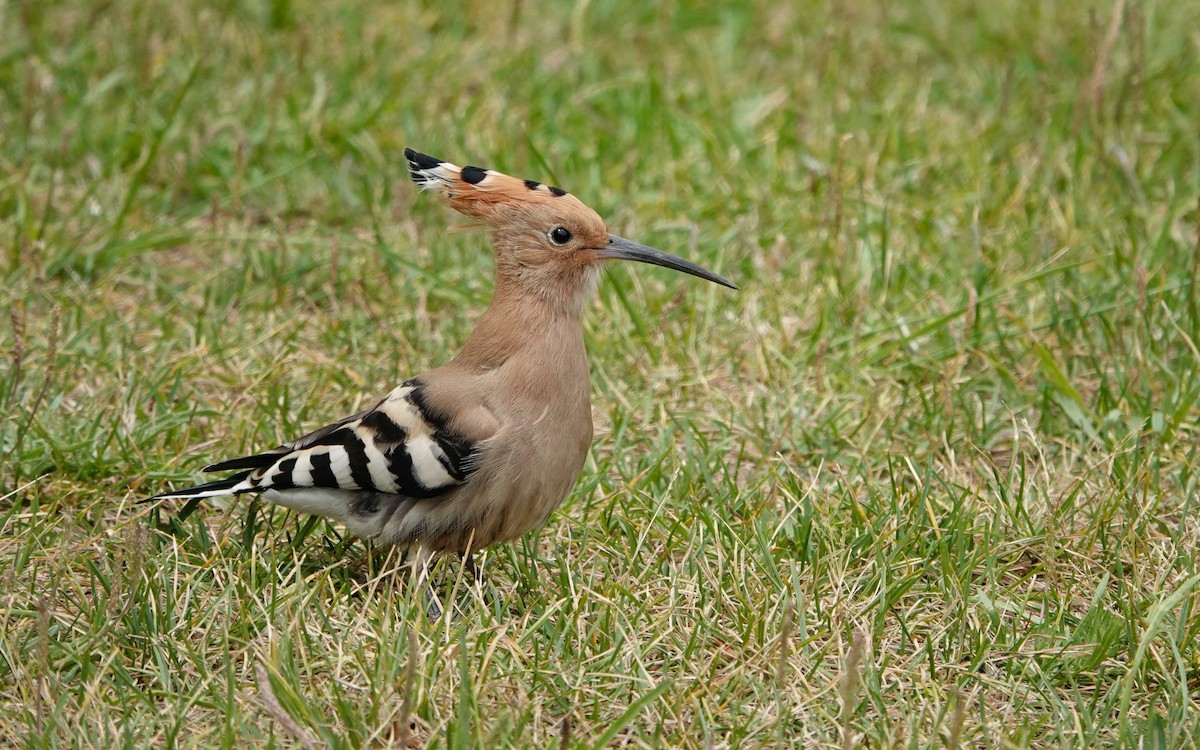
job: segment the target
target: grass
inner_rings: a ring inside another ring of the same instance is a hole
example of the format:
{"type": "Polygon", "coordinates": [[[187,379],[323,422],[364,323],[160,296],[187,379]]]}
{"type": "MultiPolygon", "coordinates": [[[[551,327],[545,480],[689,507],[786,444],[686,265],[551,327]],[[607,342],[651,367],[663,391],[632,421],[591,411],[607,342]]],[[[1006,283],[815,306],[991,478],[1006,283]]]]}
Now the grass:
{"type": "Polygon", "coordinates": [[[159,2],[0,2],[0,352],[0,745],[23,747],[412,746],[437,747],[1195,747],[1200,744],[1200,517],[1198,506],[1200,288],[1200,6],[1163,0],[1069,3],[615,3],[159,2]],[[616,233],[697,259],[742,284],[737,294],[647,266],[609,270],[587,318],[597,439],[576,491],[540,534],[487,554],[488,594],[476,598],[452,563],[438,569],[456,612],[430,624],[391,552],[369,549],[334,525],[243,501],[212,501],[166,534],[157,530],[176,510],[134,504],[170,483],[193,481],[204,463],[283,440],[340,416],[455,351],[490,297],[490,260],[482,233],[446,233],[456,218],[408,185],[402,146],[565,186],[599,209],[616,233]]]}

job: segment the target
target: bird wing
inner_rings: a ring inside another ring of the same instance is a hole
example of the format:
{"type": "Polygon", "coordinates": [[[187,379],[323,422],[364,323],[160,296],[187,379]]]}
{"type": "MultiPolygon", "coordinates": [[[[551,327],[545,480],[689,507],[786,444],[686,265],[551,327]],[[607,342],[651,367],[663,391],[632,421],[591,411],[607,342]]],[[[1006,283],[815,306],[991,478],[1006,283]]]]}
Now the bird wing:
{"type": "Polygon", "coordinates": [[[269,451],[216,463],[205,468],[205,472],[241,470],[239,474],[193,488],[161,494],[158,499],[208,496],[303,488],[322,488],[375,491],[415,498],[433,498],[465,482],[478,468],[485,452],[483,444],[491,433],[473,428],[470,435],[454,428],[452,416],[429,407],[421,380],[413,379],[392,391],[372,408],[329,425],[269,451]]]}

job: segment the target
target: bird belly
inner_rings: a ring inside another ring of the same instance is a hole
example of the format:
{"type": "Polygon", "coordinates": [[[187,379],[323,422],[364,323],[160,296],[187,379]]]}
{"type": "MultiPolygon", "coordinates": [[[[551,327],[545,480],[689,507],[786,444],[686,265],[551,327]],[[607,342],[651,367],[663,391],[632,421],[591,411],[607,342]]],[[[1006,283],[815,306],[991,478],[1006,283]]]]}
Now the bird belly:
{"type": "Polygon", "coordinates": [[[300,512],[324,516],[344,523],[354,535],[365,538],[377,539],[385,523],[412,508],[419,501],[394,494],[368,490],[350,490],[331,488],[310,487],[286,489],[267,489],[262,494],[262,499],[300,512]]]}
{"type": "Polygon", "coordinates": [[[441,497],[412,501],[411,508],[393,514],[373,536],[381,543],[408,545],[420,543],[438,552],[466,552],[513,540],[544,523],[572,489],[582,469],[591,433],[590,418],[585,430],[560,440],[546,440],[527,435],[525,440],[498,441],[501,445],[518,446],[514,449],[493,451],[467,483],[441,497]]]}
{"type": "Polygon", "coordinates": [[[342,521],[346,520],[355,491],[317,487],[306,487],[282,490],[272,488],[263,491],[261,495],[263,499],[299,512],[324,516],[342,521]]]}

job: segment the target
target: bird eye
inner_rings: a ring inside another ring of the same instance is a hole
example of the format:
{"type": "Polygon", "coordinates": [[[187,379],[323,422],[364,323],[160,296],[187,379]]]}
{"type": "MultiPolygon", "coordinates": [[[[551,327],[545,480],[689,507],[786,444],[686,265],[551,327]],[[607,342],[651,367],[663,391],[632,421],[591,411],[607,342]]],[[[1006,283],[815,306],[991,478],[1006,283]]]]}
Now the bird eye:
{"type": "Polygon", "coordinates": [[[550,237],[553,242],[559,245],[564,245],[572,240],[572,235],[570,231],[564,227],[559,226],[554,229],[550,232],[550,237]]]}

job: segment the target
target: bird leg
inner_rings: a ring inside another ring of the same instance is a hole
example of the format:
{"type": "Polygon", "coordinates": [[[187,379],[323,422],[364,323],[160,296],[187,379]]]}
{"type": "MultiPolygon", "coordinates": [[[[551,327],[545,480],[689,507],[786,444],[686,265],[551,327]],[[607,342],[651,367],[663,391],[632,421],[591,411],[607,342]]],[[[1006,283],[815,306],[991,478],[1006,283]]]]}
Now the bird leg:
{"type": "Polygon", "coordinates": [[[482,566],[477,565],[473,552],[467,552],[463,554],[462,558],[465,571],[471,576],[473,581],[476,586],[482,586],[484,580],[482,566]]]}
{"type": "Polygon", "coordinates": [[[439,599],[430,582],[430,571],[433,554],[432,550],[424,545],[419,545],[412,563],[414,571],[414,583],[416,588],[423,590],[425,601],[425,610],[427,618],[431,621],[439,620],[443,610],[439,599]]]}

